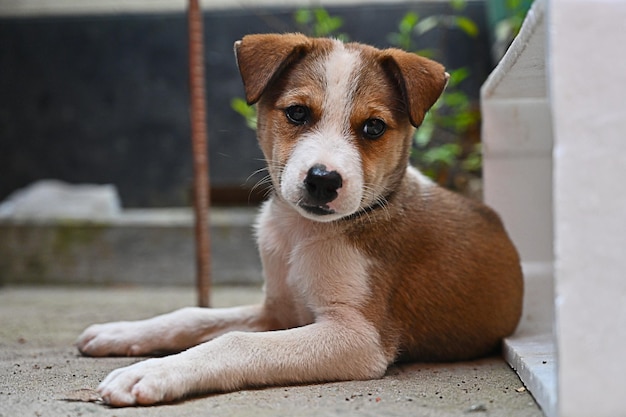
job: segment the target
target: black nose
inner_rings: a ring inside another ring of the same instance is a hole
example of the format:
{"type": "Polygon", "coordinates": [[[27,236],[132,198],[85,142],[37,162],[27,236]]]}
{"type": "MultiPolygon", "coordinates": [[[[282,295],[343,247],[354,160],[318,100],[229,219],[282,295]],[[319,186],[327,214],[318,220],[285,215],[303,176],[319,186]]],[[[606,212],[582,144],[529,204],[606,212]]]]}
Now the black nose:
{"type": "Polygon", "coordinates": [[[338,195],[337,190],[342,187],[342,176],[336,171],[327,171],[326,166],[319,164],[315,164],[308,172],[304,182],[306,190],[310,199],[310,204],[322,205],[334,200],[338,195]]]}

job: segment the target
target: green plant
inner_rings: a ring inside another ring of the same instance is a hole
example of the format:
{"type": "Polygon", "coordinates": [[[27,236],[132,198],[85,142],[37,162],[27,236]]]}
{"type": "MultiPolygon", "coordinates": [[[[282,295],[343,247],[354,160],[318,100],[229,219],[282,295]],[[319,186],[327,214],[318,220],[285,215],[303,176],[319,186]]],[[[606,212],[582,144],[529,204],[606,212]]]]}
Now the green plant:
{"type": "Polygon", "coordinates": [[[231,100],[231,107],[234,111],[238,113],[245,119],[247,127],[253,130],[257,130],[257,116],[256,107],[248,105],[245,99],[240,97],[236,97],[231,100]]]}
{"type": "MultiPolygon", "coordinates": [[[[477,130],[480,120],[479,111],[459,86],[470,74],[468,68],[450,69],[450,78],[446,90],[427,114],[421,126],[416,131],[414,139],[415,148],[412,157],[413,161],[423,172],[443,185],[456,189],[464,187],[455,177],[460,173],[466,174],[470,172],[479,173],[482,163],[480,143],[465,143],[470,133],[477,130]]],[[[398,31],[389,35],[389,41],[400,48],[439,60],[440,51],[432,49],[416,50],[415,44],[420,37],[433,29],[450,30],[460,30],[472,39],[478,35],[478,27],[470,18],[457,14],[428,16],[422,19],[415,12],[407,12],[398,24],[398,31]]],[[[465,7],[465,0],[454,0],[449,4],[455,13],[460,13],[465,7]]]]}
{"type": "Polygon", "coordinates": [[[350,40],[347,34],[338,32],[338,30],[343,26],[343,18],[336,16],[332,16],[323,8],[319,7],[311,9],[305,8],[297,10],[294,14],[294,19],[302,32],[310,36],[317,37],[327,37],[331,36],[344,41],[350,40]]]}
{"type": "MultiPolygon", "coordinates": [[[[323,37],[332,36],[343,41],[349,41],[348,34],[337,32],[343,24],[343,19],[336,16],[331,16],[324,8],[314,8],[312,9],[305,8],[297,10],[294,14],[294,20],[302,32],[310,36],[319,37],[323,37]]],[[[257,124],[257,118],[256,107],[248,106],[246,100],[240,97],[236,97],[231,100],[231,108],[245,119],[247,126],[253,130],[256,130],[257,124]]]]}
{"type": "Polygon", "coordinates": [[[525,17],[532,1],[526,0],[504,0],[504,12],[506,16],[496,23],[494,31],[495,31],[495,42],[510,42],[519,32],[525,17]]]}
{"type": "MultiPolygon", "coordinates": [[[[449,71],[450,78],[446,91],[427,114],[421,126],[415,131],[413,161],[423,172],[443,185],[456,189],[464,188],[455,179],[455,171],[479,173],[482,163],[480,143],[464,144],[463,139],[469,132],[477,130],[480,120],[480,114],[467,95],[458,87],[469,75],[469,69],[461,68],[449,71]]],[[[467,36],[474,37],[478,36],[478,28],[472,19],[456,14],[431,16],[421,19],[415,12],[407,12],[399,23],[397,32],[389,34],[389,42],[407,51],[411,51],[437,60],[440,51],[433,49],[415,50],[415,42],[419,37],[436,28],[447,30],[461,29],[467,36]]],[[[294,20],[300,27],[301,31],[312,36],[333,36],[345,41],[349,36],[338,32],[343,24],[342,18],[331,16],[324,8],[299,9],[294,15],[294,20]]],[[[232,98],[231,107],[245,119],[248,127],[256,130],[256,108],[248,106],[243,98],[232,98]]],[[[460,13],[465,6],[465,0],[451,0],[450,5],[454,12],[460,13]]]]}
{"type": "Polygon", "coordinates": [[[525,17],[529,9],[532,4],[532,0],[488,0],[485,2],[489,25],[491,29],[492,45],[492,54],[494,61],[499,61],[505,53],[521,29],[525,17]]]}

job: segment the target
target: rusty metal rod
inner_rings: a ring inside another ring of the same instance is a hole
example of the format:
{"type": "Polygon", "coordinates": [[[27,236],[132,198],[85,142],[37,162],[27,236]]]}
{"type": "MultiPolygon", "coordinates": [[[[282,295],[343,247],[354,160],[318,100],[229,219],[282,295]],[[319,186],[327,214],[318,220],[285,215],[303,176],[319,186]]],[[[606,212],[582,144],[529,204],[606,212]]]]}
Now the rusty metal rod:
{"type": "Polygon", "coordinates": [[[209,220],[210,194],[208,151],[208,140],[206,114],[203,31],[202,16],[198,0],[189,0],[188,19],[189,43],[189,70],[191,127],[194,181],[193,190],[193,200],[195,219],[196,258],[196,282],[198,302],[199,307],[208,307],[210,303],[211,277],[210,231],[209,220]]]}

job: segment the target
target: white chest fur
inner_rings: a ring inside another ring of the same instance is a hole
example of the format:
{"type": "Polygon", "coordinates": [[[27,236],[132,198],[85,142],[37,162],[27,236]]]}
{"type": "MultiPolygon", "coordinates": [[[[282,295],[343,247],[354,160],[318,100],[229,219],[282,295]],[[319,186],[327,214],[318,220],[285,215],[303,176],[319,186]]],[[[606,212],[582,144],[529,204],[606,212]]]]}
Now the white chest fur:
{"type": "Polygon", "coordinates": [[[275,199],[265,204],[262,209],[257,226],[258,238],[266,282],[266,297],[278,308],[292,309],[291,313],[282,317],[298,317],[296,325],[302,325],[310,323],[321,313],[333,308],[356,307],[364,303],[370,294],[368,282],[368,261],[359,250],[350,243],[335,224],[317,222],[304,218],[284,202],[275,199]]]}

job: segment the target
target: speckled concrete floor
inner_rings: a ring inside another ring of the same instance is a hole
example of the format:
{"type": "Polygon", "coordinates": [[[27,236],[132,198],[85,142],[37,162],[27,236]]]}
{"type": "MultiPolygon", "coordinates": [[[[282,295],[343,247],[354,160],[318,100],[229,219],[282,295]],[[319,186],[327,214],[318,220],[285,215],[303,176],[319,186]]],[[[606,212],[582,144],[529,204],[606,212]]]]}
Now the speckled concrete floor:
{"type": "MultiPolygon", "coordinates": [[[[450,364],[411,364],[392,367],[381,380],[334,383],[252,390],[200,397],[173,404],[142,408],[113,409],[95,403],[68,401],[84,389],[93,389],[113,369],[136,362],[138,358],[82,358],[73,346],[74,339],[88,324],[107,321],[145,318],[195,303],[193,288],[183,287],[151,288],[139,287],[93,288],[61,287],[2,287],[0,291],[0,417],[87,416],[123,417],[128,416],[272,416],[464,416],[541,417],[542,412],[515,374],[501,358],[494,357],[476,361],[450,364]]],[[[227,306],[255,302],[261,299],[260,289],[252,287],[219,287],[214,289],[213,302],[214,306],[227,306]]]]}

